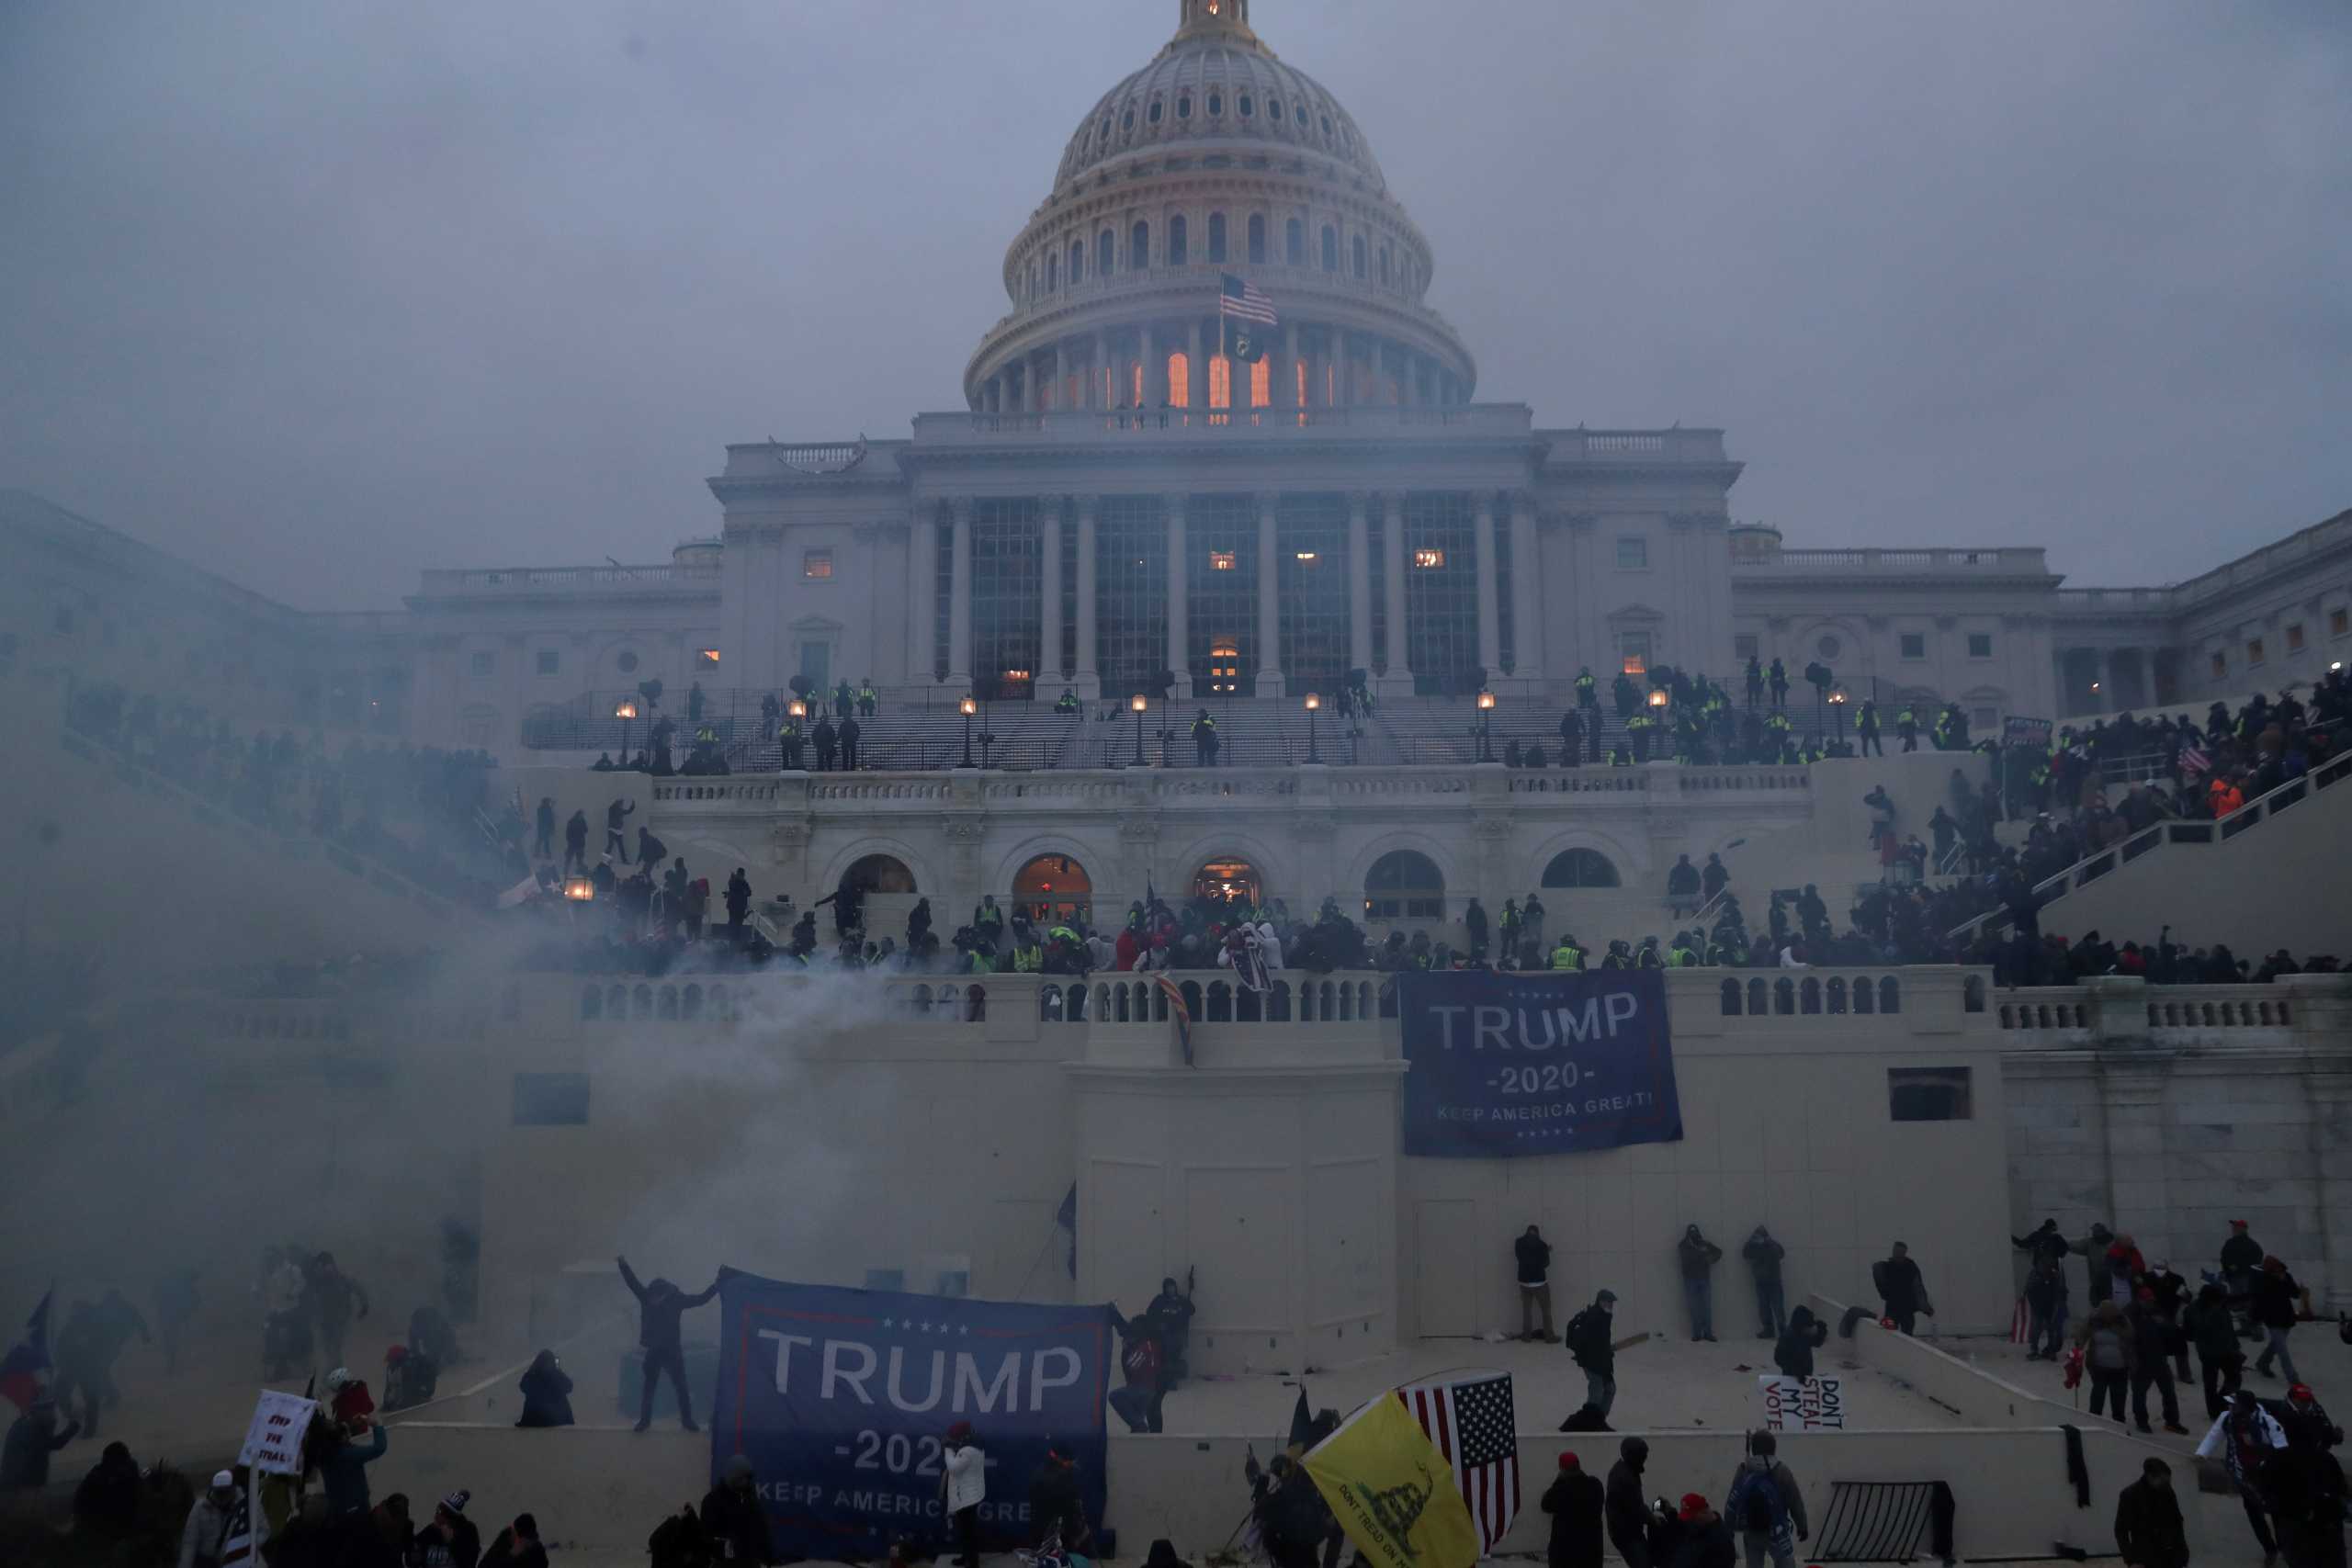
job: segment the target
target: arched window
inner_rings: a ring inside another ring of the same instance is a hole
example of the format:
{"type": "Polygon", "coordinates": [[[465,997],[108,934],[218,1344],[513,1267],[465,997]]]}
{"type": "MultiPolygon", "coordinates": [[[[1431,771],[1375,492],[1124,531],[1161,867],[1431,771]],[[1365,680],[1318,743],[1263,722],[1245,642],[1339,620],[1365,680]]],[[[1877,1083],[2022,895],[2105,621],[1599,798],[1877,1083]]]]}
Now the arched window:
{"type": "Polygon", "coordinates": [[[1792,978],[1782,977],[1776,981],[1774,987],[1774,1010],[1777,1015],[1792,1016],[1795,1012],[1795,987],[1792,978]]]}
{"type": "Polygon", "coordinates": [[[1207,95],[1206,105],[1206,113],[1213,118],[1221,117],[1223,110],[1223,101],[1221,93],[1212,89],[1207,95]]]}
{"type": "Polygon", "coordinates": [[[1271,120],[1279,123],[1283,119],[1283,105],[1278,97],[1269,97],[1267,104],[1268,114],[1271,120]]]}
{"type": "Polygon", "coordinates": [[[1339,269],[1339,254],[1336,231],[1332,226],[1327,225],[1322,229],[1321,241],[1321,269],[1327,272],[1336,273],[1339,269]]]}
{"type": "Polygon", "coordinates": [[[1069,243],[1069,281],[1074,288],[1083,279],[1086,249],[1083,240],[1074,240],[1069,243]]]}
{"type": "Polygon", "coordinates": [[[1847,1013],[1847,987],[1844,978],[1832,976],[1825,987],[1826,1011],[1834,1016],[1847,1013]]]}
{"type": "Polygon", "coordinates": [[[1248,260],[1254,264],[1263,264],[1267,259],[1266,219],[1261,214],[1251,214],[1248,220],[1248,260]]]}
{"type": "Polygon", "coordinates": [[[1094,274],[1099,278],[1110,277],[1114,273],[1114,250],[1115,242],[1114,231],[1107,227],[1098,233],[1094,264],[1094,274]]]}
{"type": "Polygon", "coordinates": [[[1224,263],[1227,258],[1226,216],[1221,212],[1212,212],[1208,219],[1206,259],[1212,263],[1224,263]]]}
{"type": "Polygon", "coordinates": [[[1800,987],[1802,1001],[1801,1010],[1807,1015],[1819,1014],[1822,1009],[1822,996],[1820,985],[1816,978],[1807,976],[1800,987]]]}
{"type": "Polygon", "coordinates": [[[1720,989],[1722,1016],[1729,1017],[1741,1016],[1741,987],[1737,979],[1725,979],[1721,984],[1720,989]]]}
{"type": "Polygon", "coordinates": [[[1131,227],[1129,248],[1129,265],[1132,270],[1146,270],[1149,265],[1149,229],[1147,221],[1137,220],[1131,227]]]}
{"type": "Polygon", "coordinates": [[[1043,925],[1084,916],[1089,907],[1091,879],[1083,865],[1069,856],[1047,853],[1027,861],[1015,874],[1012,891],[1014,908],[1027,912],[1033,922],[1043,925]]]}
{"type": "Polygon", "coordinates": [[[1182,353],[1175,353],[1169,355],[1167,374],[1169,406],[1180,409],[1189,407],[1191,400],[1189,356],[1182,353]]]}
{"type": "Polygon", "coordinates": [[[1874,994],[1871,983],[1867,976],[1857,976],[1852,983],[1851,991],[1853,1010],[1856,1014],[1872,1014],[1874,1010],[1874,994]]]}
{"type": "Polygon", "coordinates": [[[1392,269],[1390,247],[1384,243],[1379,252],[1379,281],[1384,286],[1388,286],[1392,280],[1392,269]]]}
{"type": "Polygon", "coordinates": [[[1148,124],[1156,125],[1160,122],[1162,116],[1162,103],[1155,98],[1149,105],[1147,113],[1148,124]]]}
{"type": "Polygon", "coordinates": [[[1176,110],[1177,118],[1180,121],[1190,120],[1193,111],[1193,101],[1189,92],[1179,95],[1176,110]]]}
{"type": "Polygon", "coordinates": [[[864,856],[851,864],[842,876],[842,885],[866,894],[915,894],[918,890],[912,872],[897,857],[885,853],[876,853],[864,856]]]}
{"type": "Polygon", "coordinates": [[[1059,266],[1059,255],[1057,252],[1048,254],[1046,261],[1046,289],[1048,294],[1056,292],[1058,287],[1059,266]]]}
{"type": "Polygon", "coordinates": [[[1442,874],[1429,857],[1410,850],[1396,850],[1381,856],[1368,871],[1364,887],[1367,917],[1377,919],[1442,919],[1445,896],[1442,874]]]}
{"type": "Polygon", "coordinates": [[[1883,1014],[1894,1014],[1901,1012],[1900,988],[1897,981],[1893,976],[1882,977],[1879,986],[1879,1011],[1883,1014]]]}
{"type": "Polygon", "coordinates": [[[1364,238],[1359,234],[1351,242],[1352,276],[1359,280],[1367,279],[1367,247],[1364,238]]]}
{"type": "Polygon", "coordinates": [[[1246,91],[1238,95],[1237,105],[1238,115],[1244,118],[1253,118],[1254,112],[1254,102],[1251,95],[1246,91]]]}
{"type": "Polygon", "coordinates": [[[1121,127],[1123,133],[1131,133],[1135,121],[1135,111],[1131,105],[1124,112],[1121,121],[1121,127]]]}
{"type": "Polygon", "coordinates": [[[1303,223],[1299,219],[1294,218],[1287,220],[1285,233],[1285,260],[1288,265],[1295,266],[1305,265],[1303,223]]]}
{"type": "Polygon", "coordinates": [[[1768,1010],[1768,991],[1766,982],[1760,977],[1748,981],[1747,1011],[1749,1016],[1766,1016],[1768,1010]]]}
{"type": "Polygon", "coordinates": [[[1187,247],[1188,243],[1187,219],[1180,214],[1170,219],[1168,228],[1167,258],[1170,265],[1185,265],[1188,260],[1187,247]]]}
{"type": "Polygon", "coordinates": [[[1614,888],[1622,886],[1620,875],[1612,862],[1598,852],[1584,847],[1565,851],[1553,857],[1544,872],[1541,886],[1545,888],[1614,888]]]}

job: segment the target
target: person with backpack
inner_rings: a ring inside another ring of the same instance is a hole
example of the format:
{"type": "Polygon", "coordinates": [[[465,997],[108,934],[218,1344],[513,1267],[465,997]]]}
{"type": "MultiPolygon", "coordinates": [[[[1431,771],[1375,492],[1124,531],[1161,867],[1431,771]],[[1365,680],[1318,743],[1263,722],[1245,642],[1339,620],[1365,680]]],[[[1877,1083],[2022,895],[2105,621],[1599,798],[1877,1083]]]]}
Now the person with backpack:
{"type": "Polygon", "coordinates": [[[1747,1568],[1758,1568],[1768,1554],[1776,1568],[1794,1568],[1794,1543],[1808,1540],[1809,1527],[1800,1487],[1786,1463],[1777,1461],[1777,1439],[1770,1431],[1757,1431],[1748,1438],[1747,1454],[1729,1485],[1724,1515],[1743,1542],[1747,1568]]]}
{"type": "Polygon", "coordinates": [[[1591,1304],[1577,1313],[1566,1327],[1566,1345],[1578,1367],[1585,1371],[1588,1384],[1587,1406],[1604,1419],[1612,1406],[1616,1392],[1613,1371],[1614,1346],[1612,1337],[1613,1292],[1605,1289],[1599,1292],[1591,1304]]]}

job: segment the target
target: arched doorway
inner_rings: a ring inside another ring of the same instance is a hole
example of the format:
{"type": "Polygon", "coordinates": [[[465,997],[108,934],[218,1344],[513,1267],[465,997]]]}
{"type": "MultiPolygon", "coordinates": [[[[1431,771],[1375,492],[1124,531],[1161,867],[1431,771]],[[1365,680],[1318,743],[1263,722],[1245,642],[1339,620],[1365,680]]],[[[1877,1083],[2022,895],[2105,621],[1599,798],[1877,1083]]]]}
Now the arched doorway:
{"type": "Polygon", "coordinates": [[[1037,856],[1025,863],[1015,874],[1012,888],[1013,908],[1026,911],[1033,922],[1041,923],[1087,916],[1091,905],[1091,881],[1084,866],[1072,857],[1057,853],[1037,856]]]}
{"type": "Polygon", "coordinates": [[[1544,889],[1618,888],[1622,885],[1618,871],[1607,857],[1589,848],[1576,848],[1561,852],[1547,863],[1540,883],[1544,889]]]}
{"type": "Polygon", "coordinates": [[[897,857],[885,853],[867,854],[853,863],[842,874],[842,885],[867,894],[915,894],[918,890],[915,878],[910,868],[897,857]]]}
{"type": "Polygon", "coordinates": [[[1364,889],[1366,916],[1377,919],[1442,919],[1444,915],[1444,889],[1442,874],[1429,857],[1411,850],[1396,850],[1381,856],[1367,872],[1364,889]]]}
{"type": "Polygon", "coordinates": [[[1261,881],[1255,866],[1249,861],[1236,857],[1221,857],[1204,863],[1194,874],[1190,888],[1191,896],[1218,903],[1233,902],[1244,907],[1262,906],[1264,899],[1261,881]]]}

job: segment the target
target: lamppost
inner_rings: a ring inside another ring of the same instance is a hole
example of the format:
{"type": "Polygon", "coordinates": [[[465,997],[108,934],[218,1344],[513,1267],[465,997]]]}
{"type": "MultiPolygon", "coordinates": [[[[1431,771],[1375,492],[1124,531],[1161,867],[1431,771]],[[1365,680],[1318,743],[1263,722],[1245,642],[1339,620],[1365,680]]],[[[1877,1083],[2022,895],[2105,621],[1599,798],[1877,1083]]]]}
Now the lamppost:
{"type": "Polygon", "coordinates": [[[968,769],[975,766],[971,752],[971,721],[978,710],[978,703],[968,695],[960,700],[959,708],[964,719],[964,739],[962,759],[958,767],[968,769]]]}
{"type": "Polygon", "coordinates": [[[1130,699],[1130,708],[1135,716],[1136,728],[1136,747],[1133,765],[1138,767],[1147,766],[1143,740],[1143,723],[1148,702],[1147,696],[1139,693],[1132,695],[1130,699]]]}
{"type": "Polygon", "coordinates": [[[1668,738],[1658,732],[1666,727],[1668,711],[1671,698],[1668,688],[1655,686],[1648,692],[1645,701],[1651,714],[1650,727],[1651,736],[1645,744],[1644,761],[1652,756],[1662,757],[1672,754],[1668,750],[1668,738]]]}
{"type": "Polygon", "coordinates": [[[1317,764],[1321,761],[1317,746],[1317,716],[1320,705],[1319,694],[1310,693],[1304,696],[1304,706],[1309,716],[1310,729],[1310,744],[1306,761],[1310,764],[1317,764]]]}
{"type": "Polygon", "coordinates": [[[625,697],[617,701],[613,711],[615,717],[622,721],[621,764],[626,767],[628,757],[628,724],[638,716],[639,712],[636,700],[630,697],[625,697]]]}
{"type": "Polygon", "coordinates": [[[1841,683],[1832,687],[1827,694],[1826,700],[1836,716],[1836,738],[1840,755],[1843,751],[1844,714],[1849,701],[1849,694],[1841,683]]]}
{"type": "Polygon", "coordinates": [[[1479,720],[1478,732],[1479,742],[1477,761],[1493,762],[1490,742],[1491,713],[1497,701],[1492,691],[1483,689],[1477,693],[1475,700],[1479,720]]]}
{"type": "Polygon", "coordinates": [[[563,897],[571,902],[588,902],[594,899],[594,885],[590,878],[582,874],[567,878],[562,886],[563,897]]]}
{"type": "Polygon", "coordinates": [[[806,740],[805,722],[808,713],[808,704],[797,695],[786,705],[786,712],[790,721],[794,739],[789,750],[792,761],[789,765],[797,769],[800,765],[799,750],[806,740]]]}

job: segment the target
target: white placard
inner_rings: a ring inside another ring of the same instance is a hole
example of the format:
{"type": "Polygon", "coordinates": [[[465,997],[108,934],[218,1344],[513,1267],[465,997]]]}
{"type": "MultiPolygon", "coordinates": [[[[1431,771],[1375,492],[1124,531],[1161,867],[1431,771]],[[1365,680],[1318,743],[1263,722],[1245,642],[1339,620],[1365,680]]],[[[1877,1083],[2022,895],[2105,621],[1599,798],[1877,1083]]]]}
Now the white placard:
{"type": "Polygon", "coordinates": [[[1764,1404],[1764,1427],[1766,1430],[1800,1432],[1845,1429],[1846,1412],[1843,1401],[1842,1379],[1832,1377],[1794,1378],[1783,1375],[1758,1375],[1758,1382],[1764,1404]]]}
{"type": "Polygon", "coordinates": [[[302,1472],[302,1444],[317,1408],[316,1401],[275,1390],[261,1393],[237,1462],[265,1473],[300,1476],[302,1472]]]}

